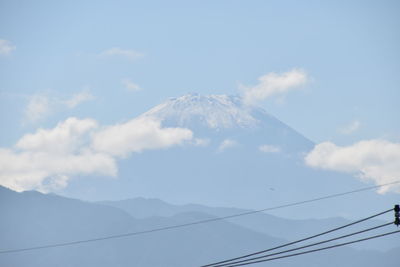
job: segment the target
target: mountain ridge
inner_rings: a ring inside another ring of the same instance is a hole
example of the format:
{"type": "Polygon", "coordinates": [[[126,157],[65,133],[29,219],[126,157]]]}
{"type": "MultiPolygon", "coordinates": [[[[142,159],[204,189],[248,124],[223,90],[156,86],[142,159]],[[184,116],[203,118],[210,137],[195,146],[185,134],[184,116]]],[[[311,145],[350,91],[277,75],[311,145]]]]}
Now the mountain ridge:
{"type": "MultiPolygon", "coordinates": [[[[253,214],[225,219],[224,220],[242,227],[278,238],[282,238],[287,240],[300,239],[308,235],[313,235],[319,232],[323,232],[329,229],[341,226],[351,222],[352,221],[341,217],[332,217],[321,219],[291,219],[278,217],[265,212],[261,212],[253,214]]],[[[211,207],[198,204],[194,204],[176,205],[168,203],[159,199],[138,197],[116,201],[102,201],[97,203],[107,205],[121,209],[136,218],[145,218],[161,216],[162,217],[171,217],[188,212],[198,212],[217,217],[222,217],[252,212],[253,210],[235,208],[231,207],[211,207]]],[[[383,251],[389,251],[397,246],[397,240],[395,236],[382,240],[377,240],[351,246],[359,249],[367,249],[383,251]]],[[[363,223],[362,226],[366,228],[371,227],[388,222],[392,216],[392,213],[363,223]]]]}
{"type": "MultiPolygon", "coordinates": [[[[219,260],[236,256],[284,243],[285,241],[223,221],[211,223],[148,234],[81,244],[15,253],[0,253],[0,266],[37,267],[66,267],[70,266],[85,267],[127,266],[150,267],[177,267],[198,266],[219,260]]],[[[118,209],[96,203],[92,203],[50,194],[46,195],[38,192],[26,192],[18,193],[0,188],[0,237],[0,250],[14,249],[94,238],[115,234],[139,231],[180,224],[190,221],[209,219],[214,216],[197,212],[180,213],[170,217],[153,217],[139,220],[118,209]]],[[[360,250],[345,247],[328,252],[268,263],[269,267],[319,266],[372,267],[384,261],[386,266],[395,267],[397,262],[395,255],[399,248],[395,248],[387,253],[360,250]]]]}

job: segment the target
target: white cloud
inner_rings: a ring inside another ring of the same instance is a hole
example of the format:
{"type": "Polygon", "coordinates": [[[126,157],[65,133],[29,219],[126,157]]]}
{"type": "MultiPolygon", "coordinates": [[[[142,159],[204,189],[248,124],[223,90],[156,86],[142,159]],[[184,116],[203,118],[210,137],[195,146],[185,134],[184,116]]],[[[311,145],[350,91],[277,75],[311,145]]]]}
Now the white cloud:
{"type": "Polygon", "coordinates": [[[41,119],[42,119],[49,113],[51,109],[51,105],[49,97],[45,95],[34,95],[30,97],[28,104],[25,110],[25,120],[27,120],[31,122],[35,122],[40,120],[41,119]]]}
{"type": "Polygon", "coordinates": [[[256,86],[248,87],[242,86],[243,96],[244,102],[249,105],[255,104],[258,102],[275,95],[282,95],[298,87],[307,83],[309,79],[305,71],[298,69],[293,69],[293,70],[280,74],[272,72],[262,76],[258,78],[259,82],[256,86]]]}
{"type": "Polygon", "coordinates": [[[123,49],[118,47],[114,47],[112,48],[111,48],[102,52],[101,55],[106,56],[117,56],[126,58],[130,60],[135,60],[141,57],[143,57],[143,54],[138,52],[134,50],[127,49],[123,49]]]}
{"type": "Polygon", "coordinates": [[[89,136],[84,136],[98,127],[97,122],[92,119],[79,119],[72,117],[62,122],[58,123],[56,127],[52,129],[39,129],[33,134],[26,134],[18,141],[15,147],[21,150],[54,153],[75,153],[77,149],[83,146],[89,136]]]}
{"type": "Polygon", "coordinates": [[[70,176],[95,174],[111,176],[116,176],[117,170],[115,159],[107,154],[90,150],[88,145],[91,132],[97,127],[97,123],[93,120],[89,119],[82,120],[74,118],[70,118],[65,121],[58,124],[55,128],[46,130],[42,129],[37,130],[36,133],[25,135],[18,141],[14,149],[0,149],[0,183],[5,186],[18,191],[36,189],[43,191],[49,191],[66,186],[70,176]]]}
{"type": "Polygon", "coordinates": [[[100,128],[94,119],[79,119],[71,117],[61,122],[51,129],[38,129],[35,133],[23,135],[13,148],[0,148],[0,184],[17,191],[30,190],[34,189],[46,192],[56,190],[67,186],[71,177],[79,175],[93,175],[116,176],[118,171],[116,157],[128,156],[132,152],[141,152],[145,150],[166,148],[184,143],[186,141],[192,141],[193,134],[190,130],[181,128],[162,128],[160,122],[146,118],[134,119],[126,123],[100,128]]]}
{"type": "Polygon", "coordinates": [[[93,137],[92,148],[97,151],[108,153],[115,156],[125,157],[134,152],[142,152],[143,150],[154,149],[159,149],[181,144],[185,141],[192,140],[193,134],[189,129],[179,128],[161,128],[160,122],[152,119],[151,118],[141,117],[129,121],[125,123],[109,126],[97,132],[93,137]]]}
{"type": "Polygon", "coordinates": [[[86,91],[82,91],[75,94],[69,99],[65,100],[65,105],[69,108],[71,109],[74,108],[80,104],[87,101],[94,99],[94,96],[90,93],[86,91]]]}
{"type": "Polygon", "coordinates": [[[226,150],[227,149],[232,148],[238,145],[237,141],[230,139],[226,139],[222,141],[218,148],[217,152],[222,152],[226,150]]]}
{"type": "Polygon", "coordinates": [[[17,47],[10,42],[10,41],[2,39],[0,39],[0,55],[7,55],[12,54],[10,53],[16,49],[16,48],[17,47]]]}
{"type": "Polygon", "coordinates": [[[359,129],[361,125],[360,121],[356,120],[354,120],[349,124],[338,130],[342,134],[348,135],[353,133],[359,129]]]}
{"type": "Polygon", "coordinates": [[[82,174],[84,175],[95,174],[113,176],[117,175],[117,168],[114,159],[107,154],[95,153],[88,151],[84,151],[78,154],[55,154],[47,152],[26,151],[22,152],[17,152],[5,149],[0,149],[0,182],[2,185],[17,191],[37,189],[46,192],[66,186],[70,176],[82,174]]]}
{"type": "Polygon", "coordinates": [[[281,152],[281,151],[280,147],[272,145],[263,145],[259,147],[259,149],[261,152],[268,153],[277,153],[281,152]]]}
{"type": "MultiPolygon", "coordinates": [[[[356,174],[361,180],[372,181],[376,184],[383,184],[392,182],[400,179],[400,143],[394,143],[383,140],[368,140],[366,141],[361,141],[352,145],[343,147],[334,144],[330,142],[326,142],[316,145],[312,151],[305,157],[306,164],[312,167],[349,173],[356,174]]],[[[383,193],[389,191],[400,192],[400,185],[391,185],[379,188],[378,192],[383,193]]]]}
{"type": "Polygon", "coordinates": [[[134,92],[139,91],[142,89],[141,87],[133,82],[129,79],[124,79],[123,78],[122,83],[128,91],[134,92]]]}
{"type": "Polygon", "coordinates": [[[76,107],[80,104],[86,101],[92,100],[94,97],[92,94],[85,90],[80,92],[76,93],[69,98],[62,98],[50,95],[46,93],[42,93],[31,95],[30,97],[24,113],[24,120],[29,122],[34,123],[43,119],[52,112],[58,109],[72,109],[76,107]]]}

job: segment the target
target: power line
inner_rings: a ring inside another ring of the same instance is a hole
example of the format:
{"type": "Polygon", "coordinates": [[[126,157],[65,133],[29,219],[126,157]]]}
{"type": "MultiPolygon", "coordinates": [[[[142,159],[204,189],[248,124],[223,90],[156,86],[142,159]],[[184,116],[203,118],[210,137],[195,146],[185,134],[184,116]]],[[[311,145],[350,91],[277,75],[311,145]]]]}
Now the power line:
{"type": "Polygon", "coordinates": [[[324,250],[330,249],[347,245],[360,242],[378,238],[398,233],[400,232],[400,230],[396,230],[396,231],[389,232],[382,234],[369,237],[356,240],[338,244],[326,247],[310,250],[293,254],[286,255],[267,259],[250,262],[232,265],[228,266],[230,267],[234,267],[248,265],[253,264],[270,261],[286,258],[307,254],[324,250]]]}
{"type": "Polygon", "coordinates": [[[223,264],[219,265],[212,265],[215,267],[231,266],[232,264],[236,264],[255,260],[265,258],[282,254],[314,246],[319,245],[333,241],[345,238],[359,234],[367,232],[381,228],[386,226],[393,225],[393,222],[389,222],[391,223],[388,223],[373,227],[356,232],[349,234],[326,240],[310,244],[304,246],[298,247],[291,249],[278,252],[265,255],[252,258],[239,261],[230,262],[223,264]]]}
{"type": "Polygon", "coordinates": [[[290,242],[268,249],[248,254],[234,258],[229,259],[209,264],[201,266],[202,267],[220,266],[220,264],[226,263],[246,258],[257,255],[275,250],[281,248],[308,240],[339,230],[365,221],[379,216],[389,212],[394,210],[393,209],[389,209],[362,219],[349,223],[345,225],[328,230],[321,233],[317,234],[304,238],[294,241],[290,242]]]}
{"type": "Polygon", "coordinates": [[[163,227],[151,229],[143,231],[133,232],[115,235],[111,235],[97,238],[87,239],[69,242],[65,242],[53,244],[23,248],[15,249],[1,250],[0,254],[21,252],[35,250],[74,245],[78,244],[94,242],[112,239],[122,238],[126,237],[146,234],[174,229],[207,223],[239,217],[274,210],[306,204],[323,200],[342,196],[370,190],[380,188],[386,186],[400,183],[400,180],[398,180],[393,182],[367,187],[345,192],[333,194],[302,201],[295,202],[277,206],[256,210],[239,213],[226,216],[215,217],[213,218],[186,223],[163,227]]]}

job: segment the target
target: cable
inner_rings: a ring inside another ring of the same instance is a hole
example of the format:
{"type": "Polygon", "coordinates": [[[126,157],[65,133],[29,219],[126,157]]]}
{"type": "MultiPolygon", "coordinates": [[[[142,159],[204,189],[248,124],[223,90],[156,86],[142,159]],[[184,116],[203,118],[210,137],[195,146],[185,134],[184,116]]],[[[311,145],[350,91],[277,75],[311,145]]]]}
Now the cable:
{"type": "Polygon", "coordinates": [[[228,267],[234,267],[247,265],[276,260],[284,258],[292,257],[315,252],[329,249],[344,246],[350,244],[356,243],[369,240],[386,236],[398,233],[400,232],[400,230],[396,230],[396,231],[386,233],[369,237],[365,238],[338,244],[326,247],[311,250],[282,256],[267,259],[250,262],[239,264],[231,265],[228,267]]]}
{"type": "Polygon", "coordinates": [[[317,237],[336,231],[345,228],[362,222],[373,218],[382,215],[391,211],[393,211],[393,209],[389,209],[389,210],[384,211],[365,218],[352,222],[342,226],[338,227],[332,229],[312,236],[301,239],[287,243],[268,249],[248,254],[234,258],[217,262],[201,266],[201,267],[205,267],[218,266],[223,263],[234,261],[241,259],[246,258],[257,255],[274,250],[281,248],[298,243],[317,237]]]}
{"type": "Polygon", "coordinates": [[[388,223],[373,227],[363,230],[349,234],[330,239],[307,245],[291,249],[278,252],[261,256],[239,261],[231,262],[219,265],[214,265],[215,267],[230,266],[233,264],[241,263],[269,257],[278,255],[310,247],[322,244],[341,239],[345,238],[370,231],[381,228],[386,226],[393,225],[393,222],[389,222],[391,223],[388,223]]]}
{"type": "Polygon", "coordinates": [[[237,217],[245,216],[258,213],[284,208],[301,205],[308,203],[315,202],[326,199],[334,198],[342,196],[375,189],[386,186],[400,183],[400,180],[392,182],[358,189],[341,193],[334,194],[316,198],[272,207],[240,213],[224,216],[218,217],[187,223],[152,229],[144,231],[134,232],[116,235],[113,235],[90,239],[81,240],[70,242],[66,242],[47,245],[28,247],[29,248],[12,249],[4,250],[0,251],[0,254],[11,253],[49,248],[56,247],[60,247],[73,245],[77,244],[93,242],[111,239],[121,238],[125,237],[145,234],[162,231],[185,227],[213,222],[237,217]]]}

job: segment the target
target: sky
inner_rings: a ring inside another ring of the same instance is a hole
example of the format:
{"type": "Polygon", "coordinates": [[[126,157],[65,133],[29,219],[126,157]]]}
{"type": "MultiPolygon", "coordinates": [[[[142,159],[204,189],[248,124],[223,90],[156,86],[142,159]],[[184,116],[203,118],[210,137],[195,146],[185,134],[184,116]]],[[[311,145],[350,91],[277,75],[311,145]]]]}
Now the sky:
{"type": "MultiPolygon", "coordinates": [[[[400,34],[399,1],[370,1],[216,1],[14,1],[0,0],[0,147],[3,153],[1,166],[7,166],[9,158],[28,150],[37,149],[30,143],[28,134],[38,133],[39,129],[55,129],[56,125],[79,125],[78,135],[100,125],[113,125],[120,124],[137,116],[169,98],[194,92],[204,95],[214,94],[245,95],[249,101],[255,103],[318,145],[306,160],[310,166],[343,171],[359,170],[380,177],[381,169],[376,170],[364,164],[375,151],[384,151],[382,158],[389,159],[391,177],[398,174],[400,131],[399,101],[400,97],[400,34]],[[367,153],[351,166],[336,159],[351,150],[358,156],[360,148],[367,153]],[[324,160],[326,150],[331,157],[324,160]]],[[[112,158],[95,153],[109,151],[103,146],[90,156],[104,156],[105,165],[99,164],[100,173],[115,175],[115,155],[111,153],[112,158]]],[[[138,123],[146,129],[158,131],[157,138],[168,134],[156,124],[138,123]]],[[[179,138],[166,143],[159,141],[159,149],[179,143],[179,138]]],[[[190,133],[174,130],[184,140],[191,138],[190,133]]],[[[60,175],[56,169],[54,175],[60,175]]]]}

